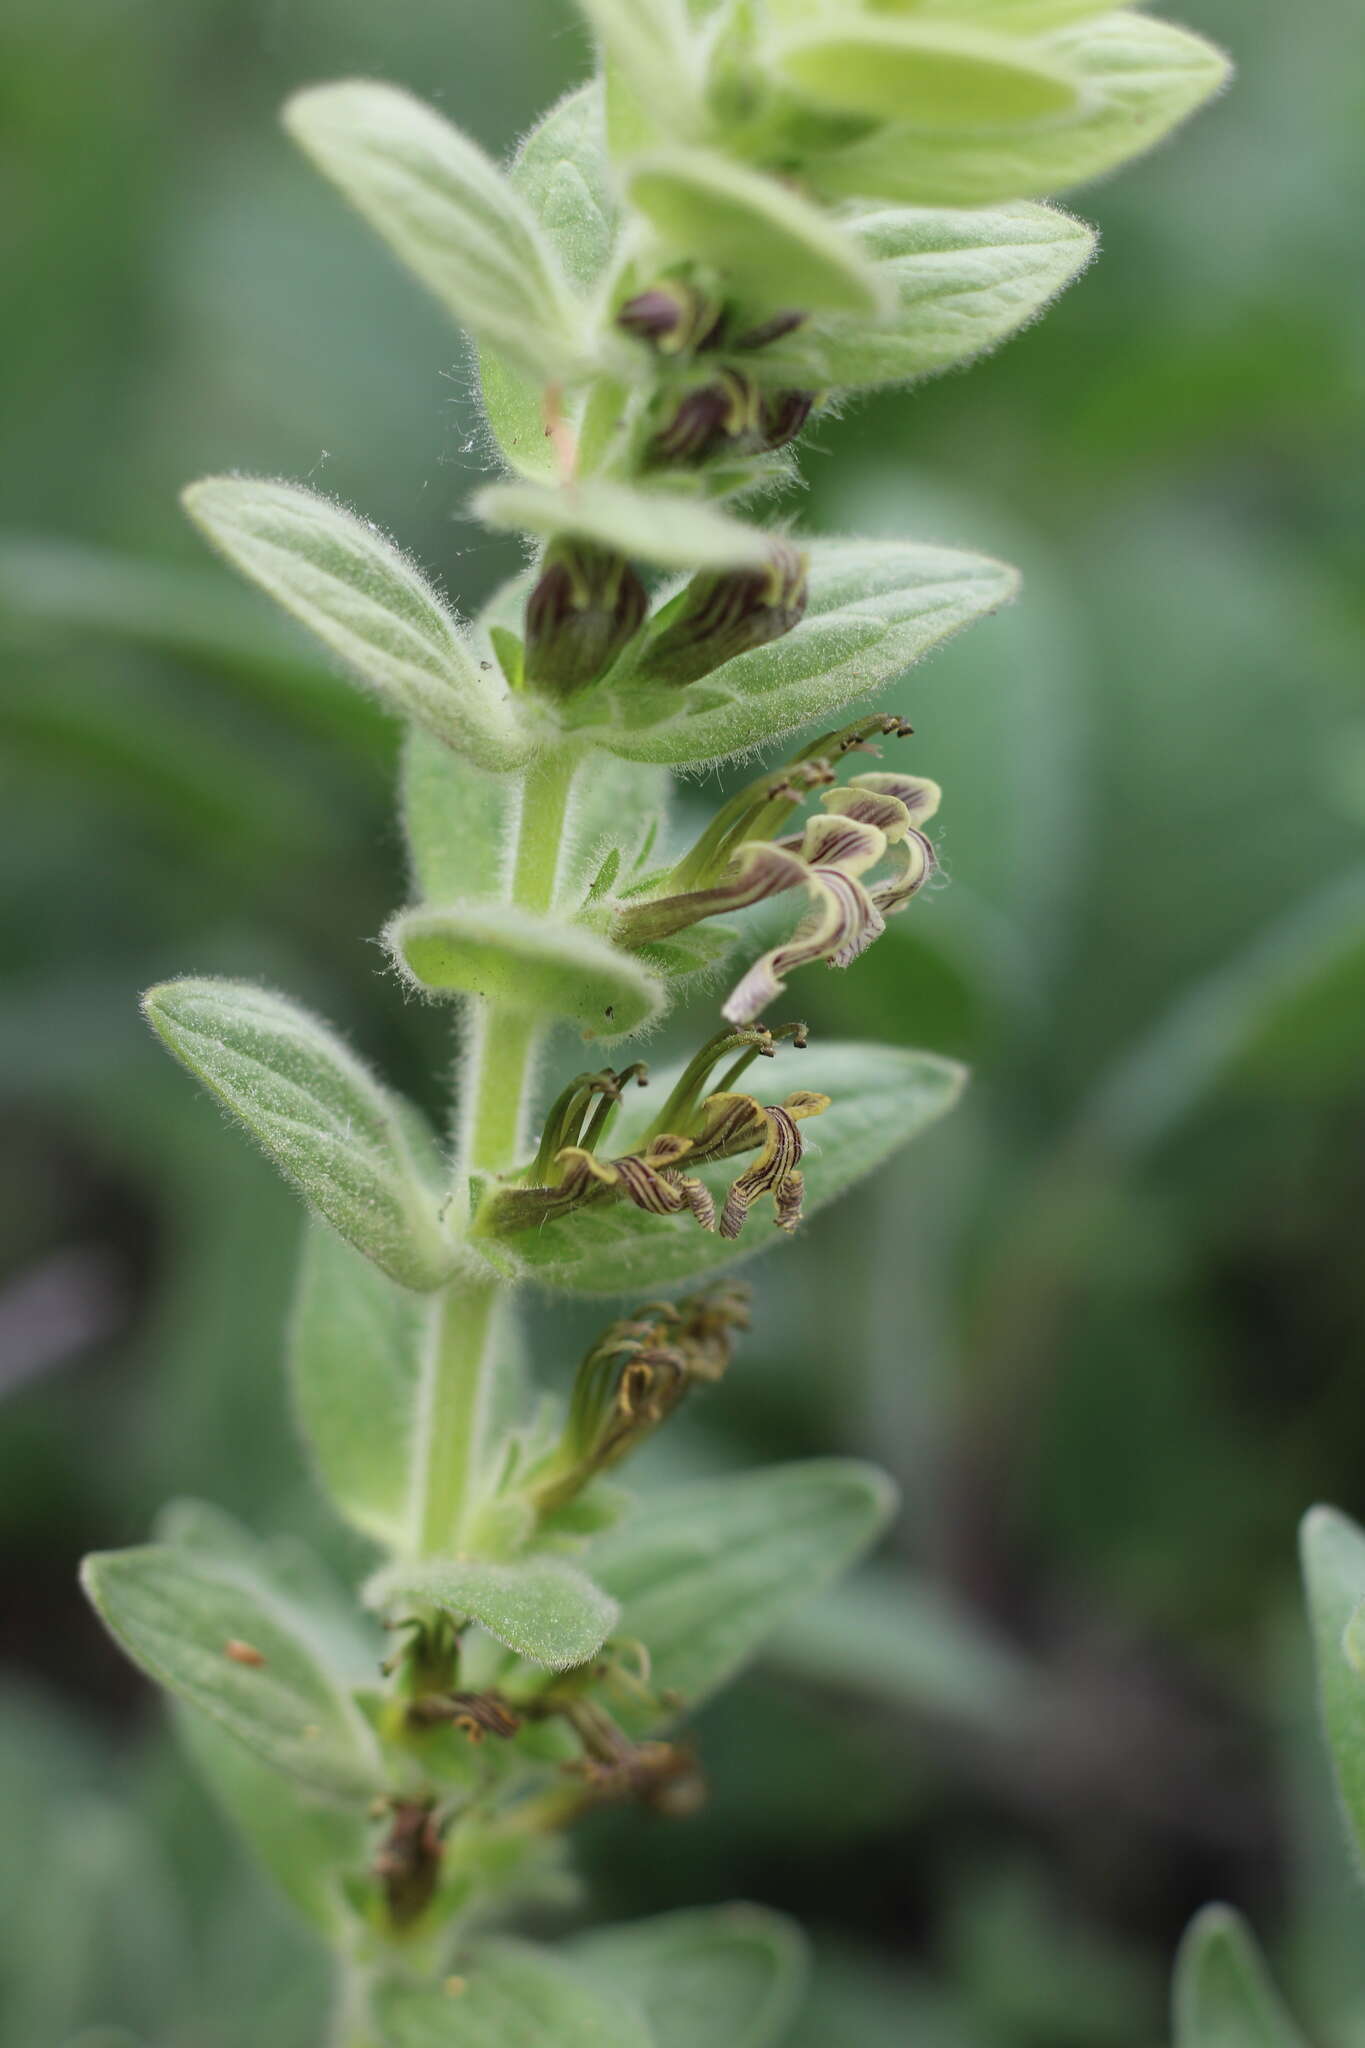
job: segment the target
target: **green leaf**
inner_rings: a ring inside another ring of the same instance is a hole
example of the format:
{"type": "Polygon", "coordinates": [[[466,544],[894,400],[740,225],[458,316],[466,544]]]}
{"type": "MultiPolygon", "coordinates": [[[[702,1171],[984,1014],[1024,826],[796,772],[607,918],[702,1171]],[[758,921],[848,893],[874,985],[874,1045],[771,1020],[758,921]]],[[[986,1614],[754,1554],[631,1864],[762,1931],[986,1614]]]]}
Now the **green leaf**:
{"type": "MultiPolygon", "coordinates": [[[[585,294],[596,284],[612,253],[616,231],[617,204],[609,183],[601,86],[594,80],[564,97],[527,136],[509,169],[510,182],[531,210],[572,286],[585,294]]],[[[557,474],[556,452],[545,432],[543,381],[492,349],[480,354],[482,396],[490,427],[506,462],[523,474],[551,480],[557,474]]]]}
{"type": "Polygon", "coordinates": [[[533,127],[522,143],[509,170],[510,181],[531,210],[574,288],[585,292],[595,285],[610,259],[615,242],[618,207],[607,162],[601,87],[595,79],[569,92],[533,127]]]}
{"type": "Polygon", "coordinates": [[[778,1631],[768,1650],[768,1660],[808,1681],[846,1693],[852,1691],[946,1725],[973,1727],[989,1735],[1017,1740],[1030,1724],[1041,1727],[1052,1707],[1042,1678],[1002,1636],[997,1636],[977,1614],[954,1601],[944,1589],[897,1566],[871,1565],[835,1589],[818,1596],[805,1611],[778,1631]]]}
{"type": "Polygon", "coordinates": [[[1245,951],[1193,984],[1098,1083],[1082,1113],[1086,1139],[1112,1152],[1137,1153],[1161,1142],[1234,1078],[1265,1082],[1281,1091],[1325,1094],[1351,1084],[1361,1071],[1360,1010],[1365,984],[1365,870],[1357,869],[1334,880],[1268,924],[1245,951]]]}
{"type": "Polygon", "coordinates": [[[393,1281],[324,1226],[312,1220],[305,1237],[289,1337],[289,1368],[296,1412],[322,1482],[339,1511],[360,1530],[385,1546],[397,1547],[407,1536],[408,1463],[421,1352],[428,1322],[428,1304],[393,1281]]]}
{"type": "Polygon", "coordinates": [[[886,17],[835,22],[781,41],[770,54],[777,75],[813,101],[846,111],[905,121],[926,132],[1055,118],[1076,108],[1079,97],[1076,79],[1040,45],[1022,45],[968,24],[927,19],[903,20],[886,17]]]}
{"type": "Polygon", "coordinates": [[[966,362],[1027,324],[1090,263],[1097,242],[1093,230],[1057,209],[1023,203],[987,210],[889,208],[847,222],[892,288],[896,310],[888,322],[878,325],[831,320],[809,322],[765,355],[765,365],[792,385],[855,388],[908,382],[966,362]]]}
{"type": "Polygon", "coordinates": [[[637,97],[650,118],[673,132],[684,135],[698,131],[703,122],[699,37],[692,30],[684,0],[579,0],[580,7],[593,27],[607,57],[637,97]]]}
{"type": "Polygon", "coordinates": [[[194,1549],[154,1545],[86,1558],[81,1583],[107,1627],[133,1661],[179,1699],[202,1712],[273,1767],[336,1799],[365,1799],[381,1787],[381,1776],[373,1741],[364,1722],[314,1648],[303,1615],[235,1558],[211,1559],[194,1549]],[[246,1645],[262,1662],[237,1661],[228,1645],[246,1645]]]}
{"type": "MultiPolygon", "coordinates": [[[[960,16],[979,17],[990,26],[1019,34],[1039,34],[1086,18],[1113,12],[1114,0],[947,0],[945,11],[960,16]]],[[[901,0],[890,0],[894,8],[901,0]]],[[[916,0],[908,0],[912,7],[916,0]]]]}
{"type": "Polygon", "coordinates": [[[412,725],[405,736],[401,772],[401,807],[412,878],[422,898],[441,902],[461,898],[490,898],[498,895],[519,791],[515,778],[490,774],[412,725]]]}
{"type": "Polygon", "coordinates": [[[741,283],[746,301],[876,316],[885,310],[884,294],[875,271],[854,240],[838,228],[825,212],[778,181],[721,155],[697,150],[676,149],[654,152],[628,167],[626,193],[670,252],[707,263],[741,283]]]}
{"type": "Polygon", "coordinates": [[[646,847],[655,843],[666,821],[673,790],[673,779],[664,769],[648,769],[599,752],[576,777],[571,803],[568,840],[556,899],[576,909],[597,876],[608,853],[615,849],[621,857],[619,873],[623,884],[634,871],[646,847]]]}
{"type": "Polygon", "coordinates": [[[165,1504],[154,1520],[152,1542],[193,1551],[213,1566],[229,1563],[239,1576],[267,1585],[303,1619],[307,1634],[324,1662],[353,1689],[368,1685],[384,1652],[382,1633],[357,1604],[353,1593],[308,1546],[287,1535],[261,1540],[223,1509],[198,1499],[180,1497],[165,1504]]]}
{"type": "MultiPolygon", "coordinates": [[[[757,1079],[775,1101],[796,1086],[830,1094],[832,1107],[803,1127],[809,1148],[802,1162],[807,1217],[845,1191],[954,1106],[966,1078],[963,1067],[931,1054],[872,1046],[823,1044],[798,1055],[784,1056],[757,1079]]],[[[776,1245],[782,1236],[754,1217],[737,1243],[700,1230],[690,1217],[649,1216],[625,1202],[599,1205],[542,1223],[496,1244],[479,1241],[520,1275],[557,1289],[578,1294],[617,1294],[689,1281],[776,1245]]],[[[653,1111],[636,1105],[613,1134],[612,1150],[627,1151],[653,1111]]],[[[700,1176],[715,1190],[723,1188],[744,1161],[703,1169],[700,1176]]],[[[677,1074],[652,1078],[648,1097],[653,1104],[665,1099],[677,1074]]]]}
{"type": "Polygon", "coordinates": [[[1175,2048],[1306,2048],[1305,2039],[1282,2002],[1251,1934],[1240,1915],[1224,1905],[1211,1905],[1193,1920],[1182,1942],[1176,1964],[1174,1996],[1175,2048]]]}
{"type": "Polygon", "coordinates": [[[458,1996],[443,1989],[413,1988],[408,1982],[380,1986],[374,2003],[387,2048],[654,2048],[643,2018],[620,2000],[591,1986],[572,1965],[554,1953],[519,1942],[493,1941],[482,1943],[462,1966],[458,1996]]]}
{"type": "Polygon", "coordinates": [[[620,1619],[617,1604],[577,1567],[554,1558],[536,1558],[510,1563],[438,1557],[381,1570],[366,1588],[366,1600],[378,1607],[408,1600],[436,1605],[456,1615],[470,1617],[515,1653],[555,1669],[569,1669],[594,1656],[620,1619]]]}
{"type": "Polygon", "coordinates": [[[472,141],[425,103],[388,84],[359,80],[311,88],[292,97],[283,118],[293,137],[407,266],[478,340],[491,344],[546,380],[563,376],[580,366],[580,318],[531,212],[504,174],[472,141]]]}
{"type": "Polygon", "coordinates": [[[626,556],[669,569],[721,569],[760,565],[766,561],[769,543],[765,534],[694,498],[591,478],[556,489],[528,482],[489,485],[474,496],[471,509],[485,523],[500,530],[531,533],[548,539],[563,535],[588,540],[626,556]]]}
{"type": "Polygon", "coordinates": [[[813,160],[805,167],[809,184],[823,196],[972,207],[1060,192],[1110,171],[1156,144],[1223,86],[1231,70],[1224,54],[1202,38],[1164,22],[1125,9],[1063,30],[1048,41],[1047,50],[1079,80],[1083,95],[1080,109],[1069,119],[991,133],[980,129],[928,130],[906,124],[889,126],[866,139],[813,160]]]}
{"type": "Polygon", "coordinates": [[[533,751],[498,670],[481,668],[460,634],[457,622],[419,573],[377,530],[327,499],[292,485],[257,479],[219,477],[200,480],[182,494],[188,513],[225,557],[317,636],[391,711],[414,721],[482,767],[503,770],[522,764],[533,751]]]}
{"type": "Polygon", "coordinates": [[[190,978],[154,986],[143,998],[143,1012],[170,1050],[246,1128],[303,1196],[344,1238],[404,1286],[434,1288],[454,1269],[454,1252],[439,1222],[440,1192],[433,1159],[414,1150],[415,1121],[322,1021],[282,996],[246,984],[190,978]]]}
{"type": "Polygon", "coordinates": [[[691,1710],[735,1677],[798,1606],[848,1567],[883,1531],[895,1510],[895,1490],[888,1478],[872,1466],[842,1459],[818,1459],[710,1480],[652,1497],[593,1545],[593,1567],[602,1583],[621,1603],[620,1636],[641,1640],[649,1651],[652,1688],[676,1695],[691,1710]]]}
{"type": "Polygon", "coordinates": [[[642,2009],[658,2048],[775,2048],[793,2017],[806,1972],[804,1944],[797,1929],[785,1917],[752,1905],[736,1904],[720,1908],[675,1912],[590,1932],[571,1943],[571,1956],[589,1977],[642,2009]]]}
{"type": "Polygon", "coordinates": [[[587,1038],[613,1039],[657,1020],[665,1005],[662,984],[638,961],[591,930],[512,905],[471,903],[424,907],[399,913],[384,930],[384,942],[396,964],[423,988],[432,992],[480,995],[508,1010],[575,1023],[587,1038]]]}
{"type": "Polygon", "coordinates": [[[805,544],[809,557],[809,600],[804,620],[784,637],[729,661],[685,690],[643,682],[627,670],[579,700],[582,731],[596,743],[630,759],[682,765],[721,759],[818,723],[832,723],[846,706],[881,692],[941,641],[1010,600],[1018,588],[1017,573],[997,560],[953,549],[896,542],[825,540],[805,544]]]}
{"type": "Polygon", "coordinates": [[[1365,1868],[1365,1676],[1348,1655],[1348,1632],[1365,1594],[1365,1534],[1351,1519],[1328,1507],[1318,1505],[1305,1516],[1301,1528],[1301,1558],[1315,1650],[1319,1704],[1348,1836],[1358,1864],[1365,1868]]]}
{"type": "Polygon", "coordinates": [[[330,1940],[336,1940],[351,1920],[340,1880],[365,1868],[369,1846],[364,1813],[324,1803],[300,1785],[281,1785],[279,1773],[202,1712],[181,1706],[175,1711],[176,1728],[195,1768],[230,1821],[239,1829],[264,1868],[301,1915],[330,1940]]]}

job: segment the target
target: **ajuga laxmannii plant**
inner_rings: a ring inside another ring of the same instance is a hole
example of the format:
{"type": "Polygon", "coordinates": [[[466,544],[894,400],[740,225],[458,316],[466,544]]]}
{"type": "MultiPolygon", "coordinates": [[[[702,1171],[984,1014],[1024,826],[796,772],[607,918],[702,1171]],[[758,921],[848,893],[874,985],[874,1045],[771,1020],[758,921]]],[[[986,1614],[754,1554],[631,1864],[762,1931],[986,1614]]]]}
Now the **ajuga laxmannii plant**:
{"type": "Polygon", "coordinates": [[[297,1410],[323,1488],[378,1555],[351,1605],[303,1558],[196,1504],[168,1509],[151,1546],[89,1559],[88,1593],[119,1643],[178,1700],[186,1741],[221,1801],[337,1955],[336,2048],[590,2048],[776,2042],[794,1996],[795,1936],[758,1908],[705,1911],[537,1948],[504,1932],[529,1903],[563,1890],[566,1832],[583,1811],[613,1801],[684,1817],[702,1788],[690,1718],[795,1606],[873,1542],[893,1509],[888,1482],[857,1462],[820,1459],[634,1498],[620,1483],[630,1455],[686,1398],[722,1379],[748,1315],[732,1262],[785,1237],[952,1105],[962,1072],[927,1053],[806,1042],[800,984],[816,968],[847,969],[934,877],[937,789],[900,713],[868,708],[930,648],[1012,596],[1013,572],[990,558],[914,541],[803,540],[753,507],[792,476],[801,433],[850,395],[958,365],[1029,321],[1090,259],[1091,231],[1041,199],[1109,171],[1156,141],[1221,85],[1225,59],[1201,39],[1135,9],[1045,0],[584,0],[598,73],[546,115],[505,168],[406,92],[362,80],[304,90],[284,111],[290,135],[456,319],[475,346],[490,446],[504,472],[473,500],[482,522],[526,539],[529,565],[472,621],[364,519],[297,485],[232,476],[194,484],[185,503],[213,546],[321,640],[407,727],[400,798],[414,894],[383,935],[405,986],[451,1005],[459,1048],[448,1142],[374,1076],[323,1022],[281,994],[210,978],[165,983],[144,999],[154,1031],[294,1182],[311,1211],[289,1349],[297,1410]],[[581,1361],[547,1356],[538,1400],[524,1381],[515,1318],[529,1286],[625,1300],[581,1361]],[[754,771],[689,845],[668,828],[669,774],[747,757],[754,771]],[[673,1073],[648,1072],[630,1043],[681,1006],[695,1051],[673,1073]]]}

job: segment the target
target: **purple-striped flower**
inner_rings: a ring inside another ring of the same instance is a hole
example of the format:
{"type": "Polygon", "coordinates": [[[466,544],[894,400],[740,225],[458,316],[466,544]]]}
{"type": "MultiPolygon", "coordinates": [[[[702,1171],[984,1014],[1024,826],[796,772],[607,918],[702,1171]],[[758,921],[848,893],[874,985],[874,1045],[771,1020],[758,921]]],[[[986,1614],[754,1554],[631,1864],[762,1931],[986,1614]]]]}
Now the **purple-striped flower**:
{"type": "MultiPolygon", "coordinates": [[[[822,794],[823,814],[809,819],[802,834],[776,840],[749,839],[734,846],[721,876],[710,885],[622,907],[612,930],[620,944],[649,944],[710,916],[732,913],[791,889],[804,889],[810,907],[790,938],[761,956],[741,979],[721,1011],[731,1024],[746,1025],[757,1020],[784,989],[786,975],[820,959],[840,968],[853,962],[885,929],[885,917],[903,908],[923,886],[937,865],[933,847],[920,828],[937,811],[939,786],[925,778],[881,771],[867,774],[822,794]],[[891,871],[875,882],[865,879],[885,862],[891,871]]],[[[780,803],[799,801],[800,786],[777,783],[780,803]]]]}

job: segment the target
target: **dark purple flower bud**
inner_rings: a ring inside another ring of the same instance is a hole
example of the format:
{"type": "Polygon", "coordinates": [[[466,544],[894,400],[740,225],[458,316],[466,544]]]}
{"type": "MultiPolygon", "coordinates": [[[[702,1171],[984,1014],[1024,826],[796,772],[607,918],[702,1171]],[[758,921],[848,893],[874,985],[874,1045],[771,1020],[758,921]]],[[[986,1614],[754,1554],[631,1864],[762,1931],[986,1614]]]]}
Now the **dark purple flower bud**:
{"type": "Polygon", "coordinates": [[[648,609],[648,596],[637,574],[624,558],[590,543],[563,538],[552,542],[545,552],[539,577],[526,603],[525,672],[527,683],[547,694],[567,697],[603,675],[644,622],[648,609]]]}
{"type": "Polygon", "coordinates": [[[804,324],[809,315],[799,310],[788,310],[776,313],[759,325],[737,337],[731,345],[738,350],[751,350],[760,349],[784,338],[804,324]]]}
{"type": "Polygon", "coordinates": [[[669,421],[652,437],[649,453],[655,461],[672,465],[694,465],[737,443],[755,442],[760,420],[761,395],[750,378],[727,369],[706,384],[694,387],[683,396],[669,421]]]}
{"type": "Polygon", "coordinates": [[[727,572],[706,572],[693,578],[663,630],[642,654],[638,673],[651,681],[682,685],[694,681],[734,658],[788,633],[803,617],[807,601],[806,558],[787,541],[773,541],[767,566],[727,572]]]}
{"type": "Polygon", "coordinates": [[[616,313],[617,326],[668,355],[711,346],[719,333],[724,314],[718,303],[678,280],[663,280],[628,300],[616,313]]]}
{"type": "Polygon", "coordinates": [[[816,393],[792,389],[765,394],[761,405],[759,430],[764,450],[777,450],[795,439],[803,429],[816,402],[816,393]]]}

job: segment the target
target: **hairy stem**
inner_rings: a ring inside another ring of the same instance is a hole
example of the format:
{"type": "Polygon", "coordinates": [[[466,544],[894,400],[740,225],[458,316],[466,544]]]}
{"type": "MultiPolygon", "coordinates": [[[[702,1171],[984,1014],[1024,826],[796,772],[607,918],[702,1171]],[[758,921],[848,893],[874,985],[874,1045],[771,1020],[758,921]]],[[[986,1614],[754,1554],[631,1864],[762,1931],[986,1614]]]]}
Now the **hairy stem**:
{"type": "MultiPolygon", "coordinates": [[[[532,1018],[493,1003],[479,1005],[466,1067],[465,1084],[469,1106],[462,1171],[504,1172],[515,1163],[522,1143],[524,1112],[542,1029],[532,1018]]],[[[552,906],[564,839],[568,804],[577,757],[568,752],[549,753],[528,770],[524,783],[510,885],[511,901],[520,907],[542,913],[552,906]]]]}
{"type": "Polygon", "coordinates": [[[413,1549],[418,1556],[458,1551],[460,1533],[474,1495],[486,1434],[487,1411],[496,1359],[498,1279],[491,1275],[453,1280],[435,1300],[423,1366],[418,1412],[416,1494],[413,1504],[413,1549]]]}
{"type": "MultiPolygon", "coordinates": [[[[500,1281],[492,1275],[461,1274],[435,1298],[424,1363],[415,1454],[412,1542],[417,1556],[457,1551],[477,1492],[498,1353],[500,1281]]],[[[465,1062],[464,1085],[469,1108],[461,1171],[497,1172],[511,1168],[519,1155],[542,1026],[523,1013],[490,1003],[479,1005],[465,1062]]],[[[550,754],[528,771],[524,784],[510,883],[510,899],[522,908],[546,912],[554,900],[575,763],[573,754],[550,754]]]]}

